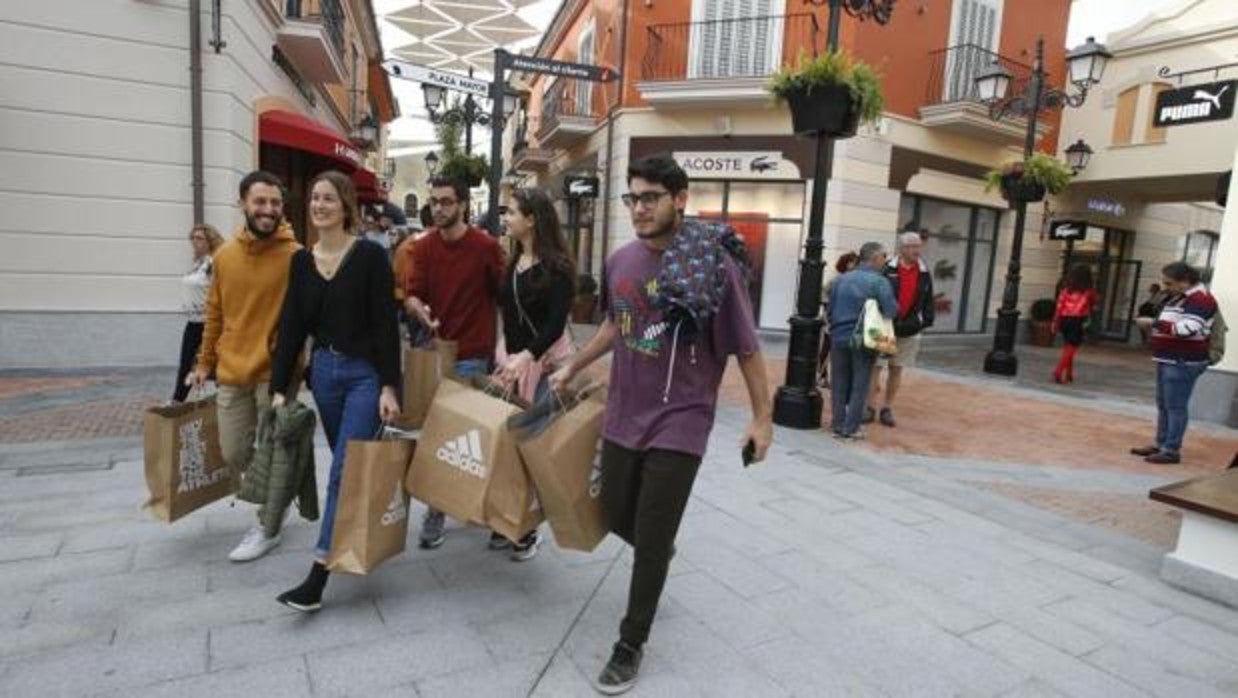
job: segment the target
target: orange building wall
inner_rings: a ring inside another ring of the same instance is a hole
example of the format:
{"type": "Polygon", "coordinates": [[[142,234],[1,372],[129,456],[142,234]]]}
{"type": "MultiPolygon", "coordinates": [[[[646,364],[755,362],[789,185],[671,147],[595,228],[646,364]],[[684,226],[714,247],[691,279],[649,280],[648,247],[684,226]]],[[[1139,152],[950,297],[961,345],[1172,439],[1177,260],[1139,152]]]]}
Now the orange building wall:
{"type": "MultiPolygon", "coordinates": [[[[897,4],[889,24],[883,26],[870,21],[860,22],[844,14],[840,29],[840,44],[877,68],[883,77],[888,112],[917,119],[920,106],[925,102],[931,71],[934,67],[933,52],[945,49],[949,40],[953,0],[905,0],[897,4]]],[[[1061,87],[1065,75],[1065,40],[1071,0],[1005,0],[998,53],[1030,66],[1037,35],[1044,34],[1047,66],[1051,83],[1061,87]]],[[[649,4],[641,0],[630,0],[627,53],[620,68],[625,74],[622,106],[644,106],[636,85],[643,79],[642,64],[650,44],[649,26],[691,22],[691,0],[655,0],[649,4]]],[[[586,8],[598,8],[598,48],[605,47],[601,16],[610,13],[613,36],[606,56],[598,61],[616,61],[619,46],[618,23],[624,0],[597,0],[581,4],[586,8]]],[[[819,45],[824,48],[829,9],[787,0],[786,15],[815,13],[820,30],[819,45]]],[[[592,10],[582,9],[552,56],[571,59],[582,20],[592,10]]],[[[804,31],[792,32],[790,23],[783,57],[793,63],[801,48],[811,50],[804,31]]],[[[1056,147],[1060,111],[1043,114],[1042,119],[1055,127],[1038,146],[1052,152],[1056,147]]]]}

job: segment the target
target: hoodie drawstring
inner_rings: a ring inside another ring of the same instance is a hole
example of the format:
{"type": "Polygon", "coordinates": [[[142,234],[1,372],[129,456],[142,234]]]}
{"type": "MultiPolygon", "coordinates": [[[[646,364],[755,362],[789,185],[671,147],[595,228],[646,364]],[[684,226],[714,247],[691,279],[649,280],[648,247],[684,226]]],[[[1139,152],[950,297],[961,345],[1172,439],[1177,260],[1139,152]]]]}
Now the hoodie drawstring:
{"type": "Polygon", "coordinates": [[[671,355],[663,397],[663,404],[669,403],[669,393],[672,385],[676,358],[679,333],[683,321],[681,318],[676,324],[672,342],[671,355]]]}

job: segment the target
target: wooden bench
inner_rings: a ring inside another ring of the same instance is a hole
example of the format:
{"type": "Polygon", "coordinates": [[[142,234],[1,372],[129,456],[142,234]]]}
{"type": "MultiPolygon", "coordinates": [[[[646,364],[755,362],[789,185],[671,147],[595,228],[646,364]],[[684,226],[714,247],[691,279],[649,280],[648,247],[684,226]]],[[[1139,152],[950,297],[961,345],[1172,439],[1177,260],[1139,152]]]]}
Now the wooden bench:
{"type": "MultiPolygon", "coordinates": [[[[1155,488],[1150,493],[1150,499],[1183,509],[1183,518],[1175,550],[1166,556],[1161,572],[1162,578],[1169,583],[1213,600],[1238,607],[1238,468],[1232,467],[1220,474],[1207,476],[1155,488]]],[[[1238,466],[1238,454],[1234,463],[1238,466]]]]}

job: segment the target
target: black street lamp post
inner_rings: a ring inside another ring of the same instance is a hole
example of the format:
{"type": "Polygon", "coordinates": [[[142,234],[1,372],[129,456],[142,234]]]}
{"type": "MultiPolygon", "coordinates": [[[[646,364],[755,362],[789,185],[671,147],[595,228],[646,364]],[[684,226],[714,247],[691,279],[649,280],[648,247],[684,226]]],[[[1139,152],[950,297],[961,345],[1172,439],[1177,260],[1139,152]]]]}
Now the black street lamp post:
{"type": "MultiPolygon", "coordinates": [[[[808,229],[800,266],[797,295],[796,314],[789,319],[790,335],[785,384],[779,387],[774,402],[774,422],[782,426],[801,429],[820,428],[823,399],[816,385],[817,360],[819,353],[821,330],[824,322],[821,316],[821,282],[823,274],[824,218],[828,183],[833,171],[834,139],[818,133],[815,167],[808,229]]],[[[808,4],[819,6],[828,2],[827,50],[831,52],[838,50],[841,9],[860,20],[871,19],[882,25],[889,23],[895,0],[804,0],[808,4]]]]}
{"type": "MultiPolygon", "coordinates": [[[[479,107],[472,94],[467,94],[462,105],[443,108],[447,90],[441,86],[429,83],[423,83],[422,88],[429,119],[433,124],[448,123],[459,123],[465,126],[465,153],[472,153],[473,125],[485,127],[491,123],[491,115],[479,107]]],[[[469,77],[473,78],[473,69],[469,67],[469,77]]]]}
{"type": "MultiPolygon", "coordinates": [[[[1100,81],[1110,53],[1090,36],[1085,44],[1069,52],[1067,57],[1070,80],[1079,91],[1072,95],[1047,84],[1044,66],[1044,40],[1038,37],[1033,69],[1024,93],[1007,98],[1006,93],[1011,82],[1011,73],[996,62],[976,75],[975,82],[980,100],[989,105],[991,118],[998,121],[1008,115],[1027,117],[1023,155],[1025,160],[1034,153],[1038,116],[1042,110],[1081,106],[1085,102],[1088,90],[1100,81]]],[[[985,357],[984,372],[1008,376],[1017,375],[1018,363],[1014,350],[1020,313],[1017,306],[1021,272],[1021,257],[1028,201],[1016,197],[1014,230],[1003,295],[992,348],[985,357]]],[[[1091,149],[1081,141],[1066,150],[1073,170],[1082,170],[1091,154],[1091,149]]]]}

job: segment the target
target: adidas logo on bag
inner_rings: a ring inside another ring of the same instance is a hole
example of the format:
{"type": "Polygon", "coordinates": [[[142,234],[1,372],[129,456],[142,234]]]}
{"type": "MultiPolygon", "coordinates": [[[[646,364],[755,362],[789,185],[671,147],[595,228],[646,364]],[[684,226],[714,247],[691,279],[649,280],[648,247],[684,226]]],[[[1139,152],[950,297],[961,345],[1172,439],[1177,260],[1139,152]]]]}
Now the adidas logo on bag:
{"type": "Polygon", "coordinates": [[[408,513],[408,504],[402,495],[402,482],[397,482],[390,502],[386,510],[381,519],[382,526],[389,526],[398,523],[407,519],[408,513]]]}
{"type": "Polygon", "coordinates": [[[179,432],[181,446],[179,454],[179,483],[177,489],[177,493],[187,493],[219,483],[230,474],[226,468],[220,468],[212,472],[207,472],[206,457],[206,445],[202,435],[203,419],[199,419],[180,425],[179,432]]]}
{"type": "Polygon", "coordinates": [[[488,476],[480,441],[480,430],[472,429],[468,433],[457,437],[440,446],[436,452],[436,456],[440,461],[471,475],[483,480],[488,476]]]}

